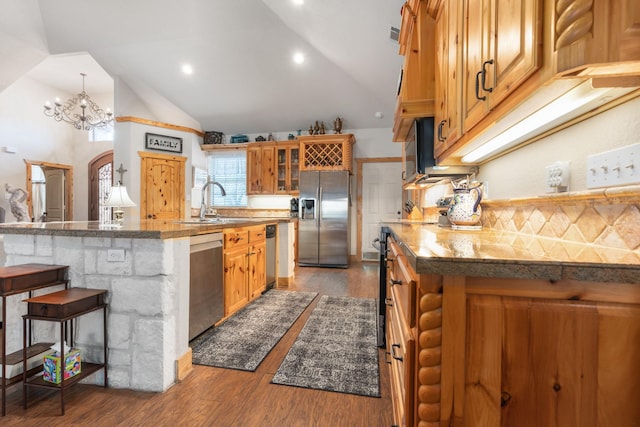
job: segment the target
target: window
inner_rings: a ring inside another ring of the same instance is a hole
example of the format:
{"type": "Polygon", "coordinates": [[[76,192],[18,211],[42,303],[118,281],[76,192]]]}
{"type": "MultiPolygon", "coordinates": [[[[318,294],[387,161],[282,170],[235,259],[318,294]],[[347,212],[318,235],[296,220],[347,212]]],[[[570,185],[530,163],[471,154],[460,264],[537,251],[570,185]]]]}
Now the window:
{"type": "Polygon", "coordinates": [[[223,197],[215,186],[209,188],[209,205],[217,207],[227,206],[238,207],[243,207],[247,206],[246,182],[246,151],[234,149],[227,151],[217,151],[208,158],[208,172],[211,179],[220,183],[224,188],[227,195],[223,197]]]}
{"type": "Polygon", "coordinates": [[[112,122],[109,126],[96,127],[92,128],[89,134],[89,142],[104,141],[114,141],[114,126],[112,122]]]}

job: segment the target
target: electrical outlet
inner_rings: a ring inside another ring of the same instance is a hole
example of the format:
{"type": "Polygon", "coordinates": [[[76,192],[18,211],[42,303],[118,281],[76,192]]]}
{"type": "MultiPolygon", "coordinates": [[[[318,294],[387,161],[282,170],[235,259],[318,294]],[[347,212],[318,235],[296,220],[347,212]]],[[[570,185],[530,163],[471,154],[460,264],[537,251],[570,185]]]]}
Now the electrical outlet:
{"type": "Polygon", "coordinates": [[[109,249],[107,252],[107,261],[110,262],[124,262],[125,260],[125,253],[124,249],[109,249]]]}
{"type": "Polygon", "coordinates": [[[587,188],[595,188],[626,185],[640,183],[640,143],[631,145],[610,151],[588,156],[587,161],[587,188]]]}
{"type": "Polygon", "coordinates": [[[568,191],[569,183],[569,168],[570,162],[566,161],[558,161],[545,167],[546,171],[546,178],[547,192],[564,192],[568,191]]]}

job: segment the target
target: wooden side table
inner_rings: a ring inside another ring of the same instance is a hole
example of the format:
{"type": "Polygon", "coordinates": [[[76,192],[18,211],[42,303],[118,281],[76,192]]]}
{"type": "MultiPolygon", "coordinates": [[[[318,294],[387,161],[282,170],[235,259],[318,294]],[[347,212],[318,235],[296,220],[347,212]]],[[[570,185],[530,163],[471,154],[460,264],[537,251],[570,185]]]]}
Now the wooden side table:
{"type": "MultiPolygon", "coordinates": [[[[33,296],[30,291],[58,285],[68,286],[67,274],[68,266],[39,264],[33,263],[6,267],[0,267],[0,295],[2,299],[2,320],[0,326],[0,345],[2,370],[1,374],[2,378],[0,383],[1,393],[1,412],[3,417],[6,413],[6,388],[22,380],[23,374],[18,374],[7,379],[7,365],[17,365],[22,361],[23,349],[10,354],[6,354],[6,302],[8,296],[29,292],[29,297],[33,296]]],[[[52,344],[48,343],[41,343],[31,347],[30,339],[27,348],[27,356],[30,357],[46,350],[52,344]]],[[[38,371],[35,367],[32,371],[38,371]]]]}
{"type": "Polygon", "coordinates": [[[80,288],[70,288],[65,290],[24,300],[28,303],[28,313],[23,316],[24,331],[23,336],[24,349],[23,354],[23,366],[25,370],[23,374],[23,407],[27,409],[27,391],[28,387],[52,389],[60,392],[61,410],[61,415],[64,415],[64,390],[99,370],[104,368],[104,388],[108,387],[107,367],[108,363],[107,344],[107,305],[105,301],[106,290],[80,288]],[[45,381],[41,375],[29,376],[26,371],[26,357],[27,339],[26,326],[28,320],[34,320],[56,322],[60,323],[60,343],[62,344],[68,331],[70,337],[69,344],[73,348],[74,320],[80,316],[101,309],[103,309],[104,363],[90,363],[82,361],[80,373],[66,379],[64,377],[64,368],[65,354],[63,344],[60,351],[61,375],[61,380],[59,384],[45,381]]]}

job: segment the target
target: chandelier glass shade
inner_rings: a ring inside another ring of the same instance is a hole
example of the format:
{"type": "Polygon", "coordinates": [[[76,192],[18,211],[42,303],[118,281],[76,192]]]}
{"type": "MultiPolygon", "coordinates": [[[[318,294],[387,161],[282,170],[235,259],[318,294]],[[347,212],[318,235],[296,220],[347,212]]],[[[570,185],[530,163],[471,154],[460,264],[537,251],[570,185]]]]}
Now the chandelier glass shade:
{"type": "Polygon", "coordinates": [[[84,86],[84,80],[87,74],[81,73],[82,79],[82,92],[76,96],[67,100],[63,105],[58,98],[52,106],[48,100],[44,106],[44,115],[51,117],[58,121],[69,123],[79,130],[91,130],[95,128],[107,127],[113,123],[113,113],[108,109],[104,110],[100,107],[86,94],[84,86]]]}

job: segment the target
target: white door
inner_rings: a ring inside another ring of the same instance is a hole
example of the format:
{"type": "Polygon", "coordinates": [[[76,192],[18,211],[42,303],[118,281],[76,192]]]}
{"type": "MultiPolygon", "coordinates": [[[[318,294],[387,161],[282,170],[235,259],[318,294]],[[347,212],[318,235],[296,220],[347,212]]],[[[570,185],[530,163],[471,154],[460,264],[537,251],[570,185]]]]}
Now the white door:
{"type": "Polygon", "coordinates": [[[379,236],[380,222],[385,220],[401,218],[402,198],[402,163],[398,162],[385,162],[363,163],[362,186],[363,190],[362,199],[362,260],[378,260],[378,252],[372,245],[372,241],[379,236]]]}
{"type": "Polygon", "coordinates": [[[46,191],[45,201],[46,207],[46,222],[57,221],[65,221],[65,207],[64,203],[65,199],[65,179],[64,170],[58,169],[45,169],[46,191]]]}

